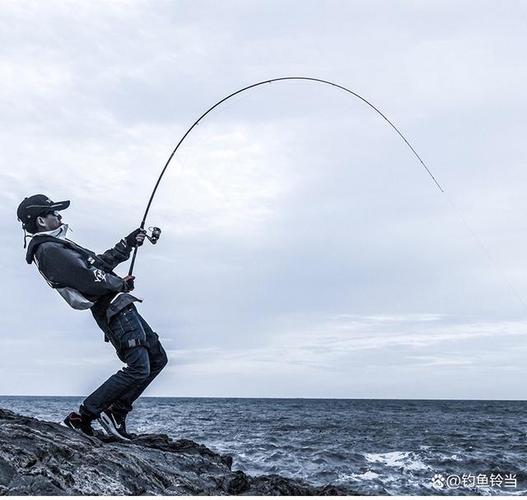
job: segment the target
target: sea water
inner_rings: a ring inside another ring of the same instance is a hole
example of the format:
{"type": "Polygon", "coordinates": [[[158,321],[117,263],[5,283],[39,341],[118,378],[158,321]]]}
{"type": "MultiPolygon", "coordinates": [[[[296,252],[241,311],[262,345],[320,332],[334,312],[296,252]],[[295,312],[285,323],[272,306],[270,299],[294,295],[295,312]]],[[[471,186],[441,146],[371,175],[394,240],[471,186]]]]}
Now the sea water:
{"type": "MultiPolygon", "coordinates": [[[[395,494],[399,495],[432,494],[458,495],[463,494],[527,494],[527,402],[517,401],[281,399],[171,398],[144,398],[139,400],[129,418],[130,431],[144,433],[166,433],[175,439],[186,438],[204,444],[214,451],[233,456],[233,467],[253,475],[274,474],[305,480],[316,485],[332,484],[345,486],[361,494],[395,494]]],[[[0,396],[0,407],[46,420],[59,421],[71,410],[76,410],[82,399],[75,397],[54,397],[0,396]]]]}

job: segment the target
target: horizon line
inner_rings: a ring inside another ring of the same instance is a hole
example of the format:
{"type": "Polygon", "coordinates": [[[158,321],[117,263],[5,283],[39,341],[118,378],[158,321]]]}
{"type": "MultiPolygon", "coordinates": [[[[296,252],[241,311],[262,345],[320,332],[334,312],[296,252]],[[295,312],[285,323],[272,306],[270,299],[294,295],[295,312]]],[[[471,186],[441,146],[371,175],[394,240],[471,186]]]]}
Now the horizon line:
{"type": "MultiPolygon", "coordinates": [[[[369,401],[463,401],[509,402],[527,402],[527,399],[499,399],[477,398],[401,398],[396,397],[392,398],[374,397],[309,397],[300,396],[280,397],[240,396],[143,396],[139,399],[244,399],[267,400],[333,400],[356,401],[362,400],[369,401]]],[[[85,398],[85,395],[48,395],[8,394],[0,394],[0,398],[85,398]]]]}

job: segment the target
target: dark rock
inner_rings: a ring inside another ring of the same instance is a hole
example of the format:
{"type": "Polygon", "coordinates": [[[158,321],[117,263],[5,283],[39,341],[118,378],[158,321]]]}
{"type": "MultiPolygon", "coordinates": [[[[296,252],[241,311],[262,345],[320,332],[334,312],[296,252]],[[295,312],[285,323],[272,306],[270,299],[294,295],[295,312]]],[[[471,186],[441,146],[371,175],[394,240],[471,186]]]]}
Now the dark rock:
{"type": "Polygon", "coordinates": [[[16,469],[9,464],[6,460],[0,458],[0,485],[4,486],[10,483],[16,473],[16,469]]]}
{"type": "Polygon", "coordinates": [[[235,471],[227,486],[227,493],[230,495],[238,495],[246,492],[250,489],[251,485],[249,479],[246,474],[241,471],[235,471]]]}
{"type": "Polygon", "coordinates": [[[231,471],[233,457],[217,454],[204,446],[186,439],[173,440],[164,434],[141,435],[130,442],[123,442],[99,433],[93,438],[55,423],[42,421],[0,409],[0,495],[253,495],[348,495],[354,493],[335,486],[316,487],[304,482],[275,475],[252,477],[240,471],[231,471]]]}

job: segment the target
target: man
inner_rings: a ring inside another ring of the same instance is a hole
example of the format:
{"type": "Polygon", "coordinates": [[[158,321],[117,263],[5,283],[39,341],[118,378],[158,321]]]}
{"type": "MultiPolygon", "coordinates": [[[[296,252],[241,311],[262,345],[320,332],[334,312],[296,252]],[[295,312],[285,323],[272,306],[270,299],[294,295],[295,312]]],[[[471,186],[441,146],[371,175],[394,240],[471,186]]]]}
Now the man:
{"type": "Polygon", "coordinates": [[[134,437],[126,431],[126,417],[133,407],[133,403],[167,364],[167,357],[157,335],[140,315],[133,303],[142,301],[129,293],[134,289],[134,276],[119,277],[112,271],[118,264],[127,260],[133,248],[142,245],[146,234],[144,230],[137,229],[117,243],[114,247],[99,255],[78,245],[66,237],[69,225],[62,223],[60,212],[70,206],[70,201],[53,202],[46,195],[38,194],[24,199],[18,208],[17,215],[25,232],[29,232],[31,239],[27,248],[26,261],[30,264],[35,262],[40,272],[52,288],[56,289],[65,300],[75,309],[90,309],[98,325],[105,334],[105,341],[110,341],[114,347],[120,360],[127,365],[112,376],[83,401],[78,413],[73,411],[64,420],[64,424],[93,436],[92,421],[97,419],[108,433],[125,440],[134,437]]]}

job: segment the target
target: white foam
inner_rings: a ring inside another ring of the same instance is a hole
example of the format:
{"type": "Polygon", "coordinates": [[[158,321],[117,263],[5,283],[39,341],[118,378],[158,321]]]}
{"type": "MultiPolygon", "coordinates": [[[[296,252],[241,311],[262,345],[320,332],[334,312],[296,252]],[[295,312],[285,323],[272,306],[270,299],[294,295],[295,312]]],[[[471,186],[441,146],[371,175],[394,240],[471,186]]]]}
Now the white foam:
{"type": "Polygon", "coordinates": [[[381,463],[389,467],[394,467],[403,468],[409,470],[426,470],[430,468],[415,456],[417,455],[413,452],[395,451],[396,452],[378,453],[367,453],[364,455],[366,460],[372,463],[381,463]]]}
{"type": "Polygon", "coordinates": [[[380,475],[372,471],[367,471],[361,474],[356,474],[352,475],[353,479],[368,480],[372,480],[377,478],[381,476],[380,475]]]}
{"type": "Polygon", "coordinates": [[[363,473],[352,473],[352,474],[340,472],[338,474],[338,482],[347,482],[351,480],[355,481],[357,480],[362,481],[373,480],[379,477],[381,475],[369,470],[363,473]]]}

